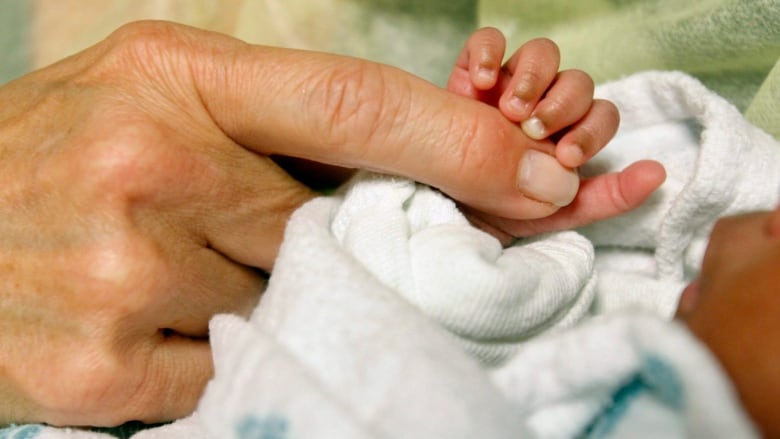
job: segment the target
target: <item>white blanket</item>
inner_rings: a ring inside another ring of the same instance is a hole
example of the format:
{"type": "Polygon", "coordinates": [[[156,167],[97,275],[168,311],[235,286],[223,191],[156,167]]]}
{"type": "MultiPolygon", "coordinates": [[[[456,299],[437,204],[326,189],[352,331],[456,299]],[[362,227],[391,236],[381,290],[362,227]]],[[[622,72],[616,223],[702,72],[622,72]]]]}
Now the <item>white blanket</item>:
{"type": "MultiPolygon", "coordinates": [[[[749,437],[755,434],[716,362],[683,328],[669,321],[682,288],[697,273],[710,227],[718,216],[775,206],[780,185],[780,146],[774,139],[746,123],[735,108],[684,74],[649,72],[599,87],[598,94],[615,101],[621,110],[623,125],[616,139],[582,171],[586,174],[618,169],[640,158],[655,158],[667,166],[668,182],[644,206],[625,216],[584,228],[526,239],[504,250],[495,239],[470,226],[451,201],[431,189],[406,180],[364,174],[340,195],[311,201],[293,215],[266,294],[249,321],[233,316],[218,316],[212,321],[211,334],[216,372],[195,415],[167,426],[141,431],[134,438],[484,438],[614,436],[651,432],[664,437],[749,437]]],[[[0,438],[105,438],[104,434],[26,426],[0,430],[0,438]]]]}

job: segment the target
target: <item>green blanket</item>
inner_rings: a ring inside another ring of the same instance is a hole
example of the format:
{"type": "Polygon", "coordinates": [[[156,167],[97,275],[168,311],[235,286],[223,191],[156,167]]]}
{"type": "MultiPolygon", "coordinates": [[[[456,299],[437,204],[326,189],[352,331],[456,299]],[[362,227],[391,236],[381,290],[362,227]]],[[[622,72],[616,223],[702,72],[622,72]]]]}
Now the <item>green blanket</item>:
{"type": "Polygon", "coordinates": [[[30,66],[27,58],[28,44],[25,25],[29,20],[30,3],[23,0],[0,0],[0,55],[3,59],[0,63],[0,85],[26,72],[30,66]]]}
{"type": "Polygon", "coordinates": [[[533,37],[546,36],[560,44],[565,67],[576,67],[587,71],[599,82],[611,80],[642,70],[681,70],[696,76],[710,88],[727,98],[741,110],[751,122],[780,139],[780,0],[555,0],[482,0],[478,7],[478,23],[500,28],[506,33],[512,48],[533,37]]]}
{"type": "Polygon", "coordinates": [[[504,31],[512,49],[533,37],[548,36],[561,46],[564,68],[576,67],[587,71],[600,83],[643,70],[680,70],[693,75],[737,106],[752,122],[780,139],[780,64],[780,0],[394,0],[286,0],[282,12],[269,10],[259,2],[248,0],[243,15],[247,19],[237,34],[249,40],[268,41],[257,29],[291,29],[292,38],[270,40],[275,43],[350,54],[393,64],[441,84],[445,82],[453,61],[468,34],[478,26],[495,26],[504,31]],[[266,25],[258,26],[256,17],[274,11],[266,25]]]}

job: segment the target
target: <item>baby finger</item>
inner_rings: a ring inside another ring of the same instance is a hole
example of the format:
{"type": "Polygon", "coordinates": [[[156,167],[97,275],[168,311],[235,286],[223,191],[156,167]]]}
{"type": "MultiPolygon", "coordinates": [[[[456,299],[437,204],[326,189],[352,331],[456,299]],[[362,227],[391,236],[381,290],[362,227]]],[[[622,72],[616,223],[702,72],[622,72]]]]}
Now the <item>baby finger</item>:
{"type": "Polygon", "coordinates": [[[589,75],[579,70],[568,70],[559,73],[554,82],[541,101],[537,104],[530,117],[524,121],[521,126],[524,132],[530,137],[537,140],[545,138],[575,123],[584,117],[591,107],[593,101],[594,83],[589,75]]]}
{"type": "Polygon", "coordinates": [[[596,99],[585,116],[572,126],[564,136],[557,142],[555,153],[557,159],[562,165],[574,168],[582,165],[597,153],[610,141],[617,131],[619,124],[620,116],[617,108],[611,101],[596,99]]]}

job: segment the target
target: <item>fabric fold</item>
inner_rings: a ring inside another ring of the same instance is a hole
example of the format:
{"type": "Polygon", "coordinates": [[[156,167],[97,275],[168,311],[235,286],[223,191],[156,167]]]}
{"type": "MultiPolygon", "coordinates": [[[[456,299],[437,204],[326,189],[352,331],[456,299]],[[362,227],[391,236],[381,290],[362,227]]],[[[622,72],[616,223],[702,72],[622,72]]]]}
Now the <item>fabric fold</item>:
{"type": "MultiPolygon", "coordinates": [[[[585,175],[614,171],[640,159],[657,159],[667,167],[668,181],[645,205],[625,215],[580,229],[526,238],[505,249],[491,236],[471,226],[453,202],[435,190],[404,179],[363,173],[337,194],[309,202],[292,215],[266,293],[250,318],[217,316],[210,327],[216,373],[192,417],[136,434],[137,439],[161,437],[273,438],[409,438],[620,437],[650,428],[666,437],[753,437],[755,433],[719,363],[683,328],[669,321],[685,282],[697,275],[709,230],[718,216],[775,206],[780,185],[780,144],[743,120],[738,111],[691,78],[679,73],[647,72],[599,87],[597,95],[614,100],[623,114],[623,127],[610,145],[582,170],[585,175]]],[[[41,427],[37,437],[98,437],[41,427]]]]}

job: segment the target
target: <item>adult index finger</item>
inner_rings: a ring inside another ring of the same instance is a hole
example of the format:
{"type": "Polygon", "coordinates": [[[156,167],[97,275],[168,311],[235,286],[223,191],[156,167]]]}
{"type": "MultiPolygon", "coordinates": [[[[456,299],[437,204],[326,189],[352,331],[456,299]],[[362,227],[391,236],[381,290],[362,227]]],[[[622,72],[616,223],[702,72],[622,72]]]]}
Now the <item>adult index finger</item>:
{"type": "Polygon", "coordinates": [[[249,45],[225,36],[167,24],[154,23],[150,26],[175,26],[176,37],[188,43],[175,46],[184,54],[178,69],[185,69],[200,100],[220,130],[236,142],[258,153],[284,155],[348,167],[365,168],[405,176],[431,185],[466,204],[507,218],[533,218],[547,216],[569,201],[556,199],[562,193],[571,193],[556,186],[577,186],[576,175],[559,166],[553,179],[544,179],[544,186],[519,174],[525,153],[532,148],[552,153],[551,143],[532,141],[494,108],[455,95],[395,68],[352,58],[312,52],[249,45]]]}

